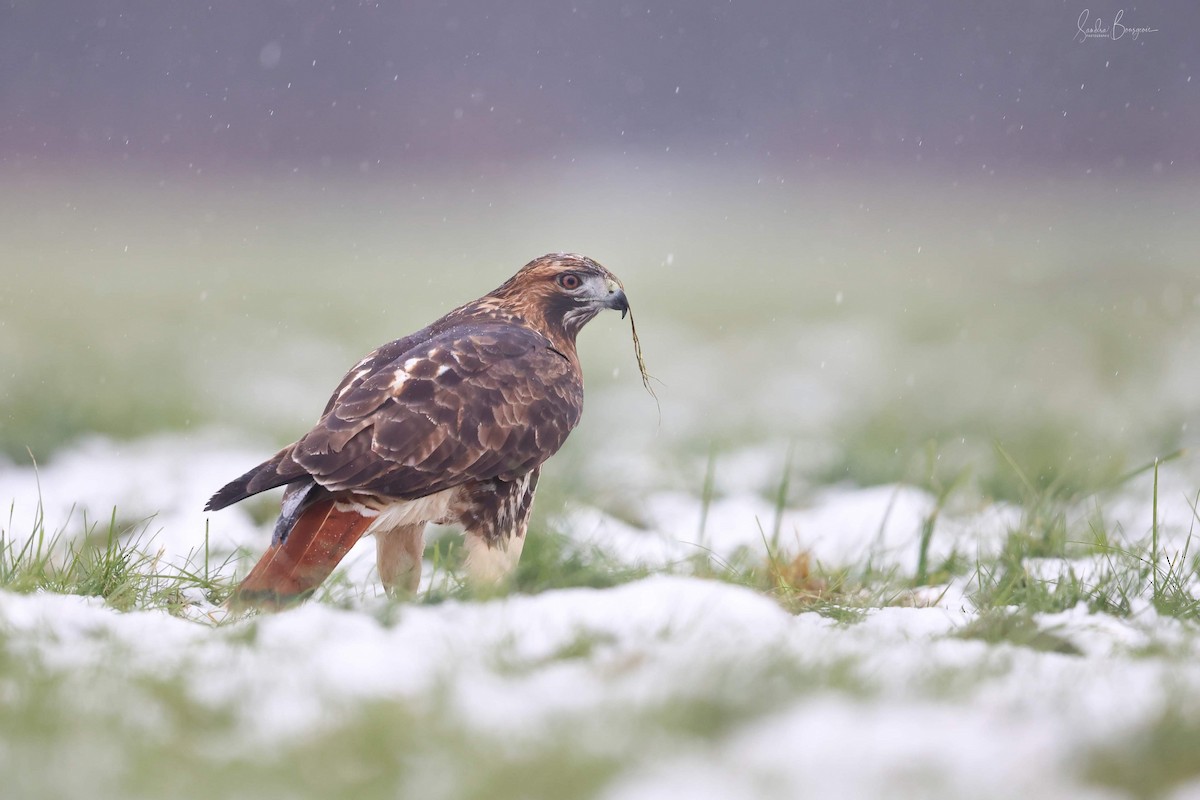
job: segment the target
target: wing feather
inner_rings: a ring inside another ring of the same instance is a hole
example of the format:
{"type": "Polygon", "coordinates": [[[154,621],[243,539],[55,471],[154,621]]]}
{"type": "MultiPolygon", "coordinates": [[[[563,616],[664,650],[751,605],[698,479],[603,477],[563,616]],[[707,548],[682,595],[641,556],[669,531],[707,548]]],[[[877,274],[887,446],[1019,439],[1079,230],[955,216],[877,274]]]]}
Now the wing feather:
{"type": "Polygon", "coordinates": [[[582,410],[582,381],[576,364],[552,348],[549,339],[520,325],[493,323],[457,326],[401,351],[393,350],[390,361],[375,363],[367,375],[361,363],[338,389],[321,421],[291,449],[291,458],[326,489],[368,491],[404,499],[418,497],[470,481],[511,478],[535,468],[557,451],[578,421],[582,410]]]}

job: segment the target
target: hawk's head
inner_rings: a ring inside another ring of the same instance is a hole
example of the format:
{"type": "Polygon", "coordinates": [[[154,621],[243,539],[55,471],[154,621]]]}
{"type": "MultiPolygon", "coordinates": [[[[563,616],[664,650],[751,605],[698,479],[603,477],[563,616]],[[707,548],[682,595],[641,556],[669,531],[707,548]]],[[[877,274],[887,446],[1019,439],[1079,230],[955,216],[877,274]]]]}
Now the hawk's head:
{"type": "Polygon", "coordinates": [[[608,270],[590,258],[578,254],[556,253],[543,256],[532,261],[491,294],[507,310],[550,332],[561,333],[573,340],[581,328],[603,309],[619,310],[623,317],[629,310],[629,304],[620,281],[608,270]]]}

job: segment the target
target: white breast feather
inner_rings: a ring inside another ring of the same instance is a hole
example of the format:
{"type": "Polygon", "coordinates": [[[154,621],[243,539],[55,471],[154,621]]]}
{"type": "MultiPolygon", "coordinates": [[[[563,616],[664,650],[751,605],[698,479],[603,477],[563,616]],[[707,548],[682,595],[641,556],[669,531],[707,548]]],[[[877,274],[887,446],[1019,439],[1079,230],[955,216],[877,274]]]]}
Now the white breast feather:
{"type": "Polygon", "coordinates": [[[412,500],[391,502],[380,509],[372,508],[364,504],[355,503],[356,509],[365,514],[376,516],[366,533],[370,534],[378,530],[390,530],[398,527],[433,522],[443,522],[447,520],[450,502],[456,489],[452,488],[412,500]]]}

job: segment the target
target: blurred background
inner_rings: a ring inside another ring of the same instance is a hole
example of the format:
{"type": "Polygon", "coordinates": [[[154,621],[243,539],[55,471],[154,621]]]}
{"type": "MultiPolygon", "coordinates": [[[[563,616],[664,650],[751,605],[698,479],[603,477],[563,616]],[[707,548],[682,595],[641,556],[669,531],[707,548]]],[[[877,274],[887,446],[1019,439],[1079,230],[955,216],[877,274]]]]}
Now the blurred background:
{"type": "Polygon", "coordinates": [[[0,453],[17,462],[46,457],[90,434],[118,437],[213,430],[266,452],[305,430],[346,368],[365,352],[494,287],[534,256],[561,249],[596,257],[626,282],[662,410],[641,389],[627,329],[613,314],[582,334],[590,407],[549,481],[607,506],[655,486],[700,491],[705,480],[767,493],[792,473],[791,491],[834,482],[939,481],[966,474],[986,499],[1018,497],[1022,481],[1093,488],[1141,461],[1195,441],[1200,418],[1200,6],[1186,0],[1100,7],[1087,2],[650,3],[66,2],[5,1],[0,21],[0,453]],[[1022,467],[1020,480],[996,444],[1022,467]]]}

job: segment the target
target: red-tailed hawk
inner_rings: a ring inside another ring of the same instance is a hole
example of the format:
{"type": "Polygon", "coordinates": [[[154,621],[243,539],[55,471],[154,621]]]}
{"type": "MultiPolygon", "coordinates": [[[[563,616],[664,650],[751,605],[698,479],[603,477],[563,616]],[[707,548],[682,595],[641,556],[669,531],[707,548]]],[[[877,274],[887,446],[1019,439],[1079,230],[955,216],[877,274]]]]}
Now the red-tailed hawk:
{"type": "Polygon", "coordinates": [[[419,583],[426,522],[457,523],[465,528],[468,577],[490,583],[505,577],[519,560],[541,465],[560,448],[582,415],[583,383],[575,342],[579,330],[603,309],[630,310],[619,279],[595,261],[575,254],[550,254],[532,261],[494,291],[456,309],[417,332],[382,346],[357,363],[342,380],[313,429],[264,463],[223,487],[209,501],[205,510],[217,510],[273,487],[287,485],[271,546],[236,590],[233,603],[278,607],[311,594],[364,534],[376,535],[378,572],[388,591],[413,592],[419,583]]]}

